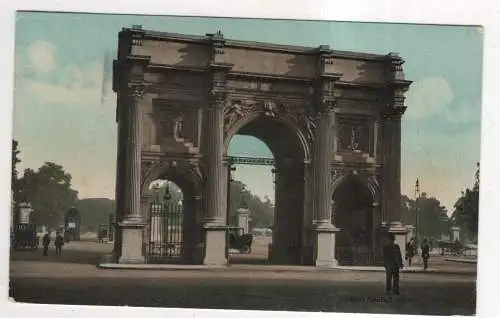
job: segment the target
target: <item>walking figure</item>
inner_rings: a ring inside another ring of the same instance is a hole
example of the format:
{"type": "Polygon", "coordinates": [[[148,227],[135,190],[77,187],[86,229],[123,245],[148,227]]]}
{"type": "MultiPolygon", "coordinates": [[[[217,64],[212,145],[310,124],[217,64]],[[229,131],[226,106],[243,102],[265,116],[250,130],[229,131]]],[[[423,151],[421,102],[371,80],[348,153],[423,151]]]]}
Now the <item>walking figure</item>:
{"type": "Polygon", "coordinates": [[[421,247],[422,258],[424,265],[424,270],[427,270],[428,266],[428,261],[430,257],[430,247],[428,243],[427,244],[427,239],[424,239],[422,244],[421,247]]]}
{"type": "Polygon", "coordinates": [[[43,254],[44,256],[48,256],[48,249],[50,242],[50,236],[51,232],[49,230],[43,237],[42,241],[43,247],[43,254]]]}
{"type": "Polygon", "coordinates": [[[99,244],[103,243],[103,231],[100,227],[98,230],[98,242],[99,244]]]}
{"type": "Polygon", "coordinates": [[[401,251],[399,245],[395,243],[395,237],[393,233],[389,233],[388,237],[390,242],[383,248],[384,265],[386,272],[386,291],[388,295],[392,290],[395,295],[399,295],[399,272],[403,267],[403,263],[401,251]]]}
{"type": "Polygon", "coordinates": [[[56,250],[56,254],[57,256],[61,256],[62,251],[62,247],[64,244],[64,239],[60,232],[56,232],[55,244],[56,250]]]}
{"type": "Polygon", "coordinates": [[[415,242],[414,238],[411,238],[409,242],[406,245],[406,259],[408,262],[408,266],[411,267],[412,259],[414,257],[415,253],[415,242]]]}

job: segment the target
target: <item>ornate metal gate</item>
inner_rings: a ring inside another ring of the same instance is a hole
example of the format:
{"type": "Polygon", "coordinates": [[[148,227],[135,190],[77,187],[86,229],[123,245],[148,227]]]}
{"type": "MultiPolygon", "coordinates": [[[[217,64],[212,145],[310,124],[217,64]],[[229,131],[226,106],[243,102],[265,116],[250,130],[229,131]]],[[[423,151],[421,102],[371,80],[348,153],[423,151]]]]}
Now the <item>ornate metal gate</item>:
{"type": "Polygon", "coordinates": [[[147,259],[149,263],[155,263],[178,262],[181,260],[183,252],[183,210],[182,205],[169,202],[154,201],[150,206],[149,221],[149,238],[147,246],[147,259]]]}

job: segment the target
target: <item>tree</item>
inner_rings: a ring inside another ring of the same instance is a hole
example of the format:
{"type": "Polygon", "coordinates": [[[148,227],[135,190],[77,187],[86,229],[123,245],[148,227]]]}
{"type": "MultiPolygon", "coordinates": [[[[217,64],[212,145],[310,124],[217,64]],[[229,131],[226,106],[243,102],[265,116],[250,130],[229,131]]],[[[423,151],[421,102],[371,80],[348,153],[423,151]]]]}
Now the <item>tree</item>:
{"type": "Polygon", "coordinates": [[[243,207],[247,207],[250,211],[251,215],[251,227],[258,227],[265,228],[273,225],[274,221],[274,207],[267,196],[263,201],[257,196],[253,194],[248,190],[246,188],[245,184],[239,181],[231,181],[229,223],[233,225],[237,225],[237,210],[243,207]]]}
{"type": "Polygon", "coordinates": [[[478,230],[479,201],[479,181],[480,167],[478,162],[477,164],[477,169],[475,175],[475,181],[472,189],[467,188],[461,195],[456,202],[454,206],[454,211],[452,217],[453,223],[458,226],[465,230],[469,237],[474,239],[477,238],[478,230]]]}
{"type": "Polygon", "coordinates": [[[18,148],[18,143],[17,141],[13,139],[12,142],[12,168],[11,185],[11,189],[13,193],[14,197],[14,201],[15,200],[17,199],[18,189],[18,172],[16,166],[16,165],[22,161],[19,159],[20,151],[18,148]]]}
{"type": "Polygon", "coordinates": [[[65,172],[62,166],[56,164],[51,162],[47,162],[35,172],[33,169],[26,169],[23,176],[19,181],[20,198],[24,201],[31,203],[34,210],[33,216],[33,222],[37,224],[44,224],[50,227],[58,227],[63,220],[65,213],[74,205],[77,198],[77,191],[71,189],[71,175],[65,172]]]}
{"type": "Polygon", "coordinates": [[[76,200],[75,205],[76,209],[79,211],[81,220],[81,231],[86,232],[95,232],[100,224],[107,224],[109,221],[109,215],[116,213],[114,209],[116,205],[115,204],[114,200],[109,199],[105,198],[85,198],[87,199],[76,200]]]}
{"type": "Polygon", "coordinates": [[[403,195],[401,199],[402,221],[405,224],[417,225],[417,213],[418,215],[418,227],[417,229],[419,237],[430,237],[440,239],[441,235],[448,234],[451,223],[449,217],[448,219],[446,208],[442,206],[439,200],[434,197],[429,197],[425,192],[420,197],[415,200],[411,199],[407,196],[403,195]]]}

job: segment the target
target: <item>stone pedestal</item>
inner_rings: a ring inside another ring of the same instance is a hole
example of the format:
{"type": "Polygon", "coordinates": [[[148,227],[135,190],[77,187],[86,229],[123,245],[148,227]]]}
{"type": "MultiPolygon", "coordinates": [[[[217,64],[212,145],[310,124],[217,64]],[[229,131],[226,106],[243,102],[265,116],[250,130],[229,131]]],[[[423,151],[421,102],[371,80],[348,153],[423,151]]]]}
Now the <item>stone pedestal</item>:
{"type": "Polygon", "coordinates": [[[406,241],[408,242],[413,238],[415,238],[416,230],[415,226],[411,225],[406,225],[405,227],[407,230],[406,241]]]}
{"type": "Polygon", "coordinates": [[[451,241],[455,242],[456,240],[460,241],[460,227],[455,226],[450,228],[450,237],[451,241]]]}
{"type": "Polygon", "coordinates": [[[401,222],[391,222],[388,228],[388,232],[394,234],[395,238],[395,244],[398,244],[400,248],[402,254],[403,260],[406,254],[406,241],[408,230],[407,228],[403,226],[401,222]]]}
{"type": "Polygon", "coordinates": [[[341,230],[336,228],[330,224],[320,224],[314,229],[316,236],[316,257],[315,266],[323,268],[329,268],[337,266],[339,264],[335,258],[335,234],[341,230]]]}
{"type": "Polygon", "coordinates": [[[143,255],[143,234],[144,224],[142,224],[133,220],[127,220],[119,224],[121,230],[122,236],[122,244],[121,255],[118,261],[119,263],[128,264],[136,264],[145,263],[145,259],[143,255]]]}
{"type": "Polygon", "coordinates": [[[239,235],[244,235],[249,233],[250,231],[249,227],[250,223],[250,213],[249,209],[245,208],[241,208],[237,210],[238,224],[239,229],[238,232],[239,235]]]}
{"type": "Polygon", "coordinates": [[[205,249],[203,263],[205,265],[218,266],[227,265],[226,250],[226,228],[223,226],[212,226],[208,225],[210,226],[205,226],[205,249]]]}

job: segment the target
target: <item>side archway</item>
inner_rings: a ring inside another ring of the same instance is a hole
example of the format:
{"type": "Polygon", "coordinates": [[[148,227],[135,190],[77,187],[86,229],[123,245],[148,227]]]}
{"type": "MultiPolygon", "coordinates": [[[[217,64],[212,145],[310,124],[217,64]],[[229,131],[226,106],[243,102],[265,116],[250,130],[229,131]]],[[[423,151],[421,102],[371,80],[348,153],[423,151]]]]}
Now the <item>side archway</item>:
{"type": "MultiPolygon", "coordinates": [[[[146,223],[146,229],[144,233],[144,254],[147,256],[153,253],[151,247],[160,245],[165,248],[168,255],[170,249],[177,248],[175,244],[181,249],[180,256],[180,262],[187,264],[192,264],[201,262],[199,243],[201,239],[202,189],[202,181],[201,174],[196,164],[171,160],[145,162],[143,166],[143,176],[141,184],[141,206],[142,214],[146,223]],[[168,206],[166,211],[164,206],[159,207],[158,203],[154,202],[149,190],[150,184],[156,180],[166,180],[173,183],[179,187],[182,193],[182,200],[180,206],[168,206]],[[182,235],[171,235],[174,228],[181,229],[182,235]],[[176,242],[169,241],[175,236],[176,242]],[[161,235],[154,233],[160,231],[161,235]]],[[[163,255],[147,258],[156,262],[164,262],[177,261],[163,255]]]]}
{"type": "Polygon", "coordinates": [[[335,251],[336,257],[340,265],[367,265],[373,263],[373,257],[376,213],[375,208],[379,202],[379,193],[377,187],[369,177],[352,174],[348,174],[337,178],[333,183],[332,190],[332,223],[337,227],[343,230],[337,234],[335,245],[335,251]]]}

